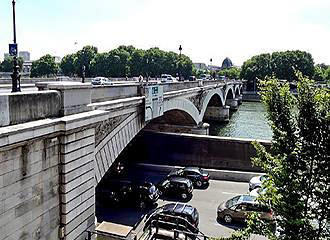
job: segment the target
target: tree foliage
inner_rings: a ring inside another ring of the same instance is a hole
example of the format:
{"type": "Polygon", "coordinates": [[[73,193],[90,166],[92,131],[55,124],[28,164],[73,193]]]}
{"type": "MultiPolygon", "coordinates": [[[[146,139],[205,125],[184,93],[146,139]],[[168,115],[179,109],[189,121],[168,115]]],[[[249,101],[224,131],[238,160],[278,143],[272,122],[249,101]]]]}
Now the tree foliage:
{"type": "MultiPolygon", "coordinates": [[[[13,70],[13,57],[6,57],[0,64],[0,72],[12,72],[13,70]]],[[[20,68],[21,69],[22,69],[23,63],[24,61],[22,57],[18,57],[17,59],[18,65],[20,68]]]]}
{"type": "Polygon", "coordinates": [[[71,76],[76,75],[81,76],[83,65],[86,69],[86,77],[93,77],[97,76],[114,77],[134,76],[145,75],[143,76],[159,77],[164,73],[171,74],[176,77],[180,70],[182,75],[186,78],[192,74],[193,68],[193,64],[189,57],[182,54],[181,57],[176,53],[163,51],[158,48],[151,48],[147,50],[137,49],[132,46],[120,46],[117,48],[105,53],[98,53],[96,48],[92,46],[86,46],[75,54],[71,54],[64,57],[60,65],[63,74],[71,76]]]}
{"type": "Polygon", "coordinates": [[[226,68],[219,71],[218,74],[220,76],[224,76],[230,79],[239,79],[240,75],[240,73],[241,69],[237,67],[233,67],[229,68],[226,68]]]}
{"type": "Polygon", "coordinates": [[[55,58],[48,54],[44,56],[43,56],[38,60],[33,62],[32,64],[31,71],[31,77],[42,77],[46,76],[48,77],[54,75],[56,75],[58,71],[58,66],[55,62],[55,58]]]}
{"type": "Polygon", "coordinates": [[[278,78],[290,81],[294,81],[298,80],[295,74],[296,70],[300,72],[305,76],[312,78],[314,74],[314,61],[311,54],[303,51],[296,50],[296,51],[273,52],[272,54],[262,54],[255,56],[248,60],[244,62],[242,68],[240,76],[243,79],[249,80],[248,81],[247,89],[252,89],[254,81],[263,80],[267,76],[274,76],[278,78]]]}
{"type": "Polygon", "coordinates": [[[258,233],[266,235],[270,239],[312,239],[330,239],[330,213],[329,209],[330,203],[330,177],[329,173],[330,135],[330,93],[329,89],[316,88],[313,82],[299,73],[298,78],[298,94],[295,98],[290,92],[288,84],[279,81],[273,77],[261,82],[261,98],[267,109],[267,116],[273,131],[273,137],[271,149],[267,151],[264,147],[257,142],[253,143],[257,152],[257,156],[252,162],[262,168],[270,178],[262,186],[266,192],[261,194],[258,200],[263,204],[272,208],[276,216],[277,228],[276,235],[270,222],[263,222],[256,215],[252,216],[245,231],[258,233]]]}

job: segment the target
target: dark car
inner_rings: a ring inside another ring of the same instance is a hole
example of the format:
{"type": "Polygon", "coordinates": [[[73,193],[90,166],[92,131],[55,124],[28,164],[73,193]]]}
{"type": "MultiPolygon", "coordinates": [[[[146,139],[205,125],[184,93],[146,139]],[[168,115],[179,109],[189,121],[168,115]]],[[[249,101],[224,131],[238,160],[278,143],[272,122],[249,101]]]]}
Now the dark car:
{"type": "Polygon", "coordinates": [[[154,205],[159,197],[158,190],[155,185],[149,182],[143,182],[139,183],[128,180],[108,180],[101,183],[97,186],[96,191],[97,198],[104,202],[115,205],[118,204],[135,204],[133,205],[142,209],[148,206],[154,205]]]}
{"type": "Polygon", "coordinates": [[[201,187],[209,184],[209,178],[210,180],[209,173],[202,169],[197,167],[186,167],[186,168],[175,170],[169,173],[168,177],[171,177],[176,176],[190,179],[196,187],[201,188],[201,187]]]}
{"type": "Polygon", "coordinates": [[[154,210],[147,215],[145,227],[149,227],[151,223],[153,227],[154,226],[158,226],[165,229],[171,230],[175,230],[188,231],[194,233],[198,233],[199,231],[198,227],[199,221],[199,214],[196,208],[186,204],[180,203],[170,203],[154,210]]]}
{"type": "Polygon", "coordinates": [[[223,219],[226,223],[230,223],[233,221],[239,221],[244,222],[250,212],[256,212],[260,214],[260,218],[265,220],[272,221],[273,217],[272,211],[268,207],[260,205],[257,201],[255,197],[248,195],[240,195],[226,201],[222,203],[218,206],[217,213],[217,219],[223,219]]]}
{"type": "Polygon", "coordinates": [[[157,186],[159,193],[159,195],[164,196],[180,197],[184,200],[185,200],[192,197],[193,188],[193,184],[192,183],[189,179],[178,177],[169,177],[158,184],[157,186]]]}

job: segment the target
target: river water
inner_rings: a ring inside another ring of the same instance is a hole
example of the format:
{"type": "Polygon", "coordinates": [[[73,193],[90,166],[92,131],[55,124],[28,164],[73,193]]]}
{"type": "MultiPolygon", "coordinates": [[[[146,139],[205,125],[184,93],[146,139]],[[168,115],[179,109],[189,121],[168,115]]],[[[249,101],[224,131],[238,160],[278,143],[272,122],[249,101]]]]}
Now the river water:
{"type": "Polygon", "coordinates": [[[243,102],[239,107],[238,111],[235,112],[231,115],[229,123],[225,124],[221,124],[214,122],[210,122],[210,135],[217,136],[232,137],[239,138],[262,139],[267,140],[271,140],[272,136],[272,131],[266,120],[266,110],[262,103],[258,102],[243,102]]]}

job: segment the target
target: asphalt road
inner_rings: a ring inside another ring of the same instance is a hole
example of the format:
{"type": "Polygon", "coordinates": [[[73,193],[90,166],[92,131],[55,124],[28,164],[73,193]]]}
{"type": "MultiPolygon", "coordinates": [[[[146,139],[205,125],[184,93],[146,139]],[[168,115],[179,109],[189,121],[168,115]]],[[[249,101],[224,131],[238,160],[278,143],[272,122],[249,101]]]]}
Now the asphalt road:
{"type": "MultiPolygon", "coordinates": [[[[229,225],[222,222],[218,222],[216,219],[216,211],[217,207],[220,203],[240,194],[248,193],[248,183],[221,181],[211,180],[208,189],[194,189],[193,196],[191,200],[187,203],[197,208],[199,213],[199,228],[205,235],[213,237],[229,237],[233,231],[242,227],[242,224],[234,223],[229,225]]],[[[98,222],[107,221],[132,226],[151,209],[143,211],[133,208],[123,207],[110,208],[97,203],[96,206],[96,215],[98,222]]],[[[140,169],[134,169],[128,173],[131,177],[140,179],[148,180],[155,183],[159,182],[166,174],[165,172],[144,172],[140,169]]],[[[159,207],[170,202],[176,202],[174,201],[159,199],[157,203],[159,207]]],[[[250,239],[267,239],[261,236],[254,236],[250,239]]]]}
{"type": "MultiPolygon", "coordinates": [[[[21,92],[25,92],[38,91],[38,88],[34,87],[28,87],[26,88],[21,88],[21,92]]],[[[10,93],[12,89],[10,88],[0,88],[0,93],[10,93]]]]}

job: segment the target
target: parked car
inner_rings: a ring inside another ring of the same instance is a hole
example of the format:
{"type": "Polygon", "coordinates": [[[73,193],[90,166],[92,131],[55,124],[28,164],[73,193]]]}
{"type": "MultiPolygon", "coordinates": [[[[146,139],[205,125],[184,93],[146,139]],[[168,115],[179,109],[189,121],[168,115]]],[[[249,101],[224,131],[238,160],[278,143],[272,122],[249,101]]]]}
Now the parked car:
{"type": "Polygon", "coordinates": [[[57,76],[56,79],[58,81],[71,81],[71,78],[67,76],[57,76]]]}
{"type": "Polygon", "coordinates": [[[193,188],[193,184],[189,179],[180,177],[170,177],[160,182],[157,186],[159,195],[161,196],[165,196],[180,197],[184,200],[185,200],[192,197],[193,188]]]}
{"type": "Polygon", "coordinates": [[[178,80],[174,77],[172,75],[166,74],[162,74],[161,77],[161,82],[178,82],[178,80]]]}
{"type": "Polygon", "coordinates": [[[199,221],[199,214],[196,208],[190,205],[185,204],[181,203],[170,203],[154,210],[146,216],[147,221],[145,225],[147,228],[151,223],[153,227],[157,225],[161,228],[170,230],[174,230],[189,231],[193,233],[198,233],[199,231],[198,227],[199,221]]]}
{"type": "Polygon", "coordinates": [[[96,78],[93,78],[91,83],[93,84],[91,85],[111,85],[112,83],[108,78],[104,77],[95,77],[96,78]]]}
{"type": "Polygon", "coordinates": [[[155,185],[149,182],[145,182],[137,183],[130,180],[114,179],[116,180],[110,180],[104,181],[99,184],[96,189],[96,196],[102,201],[113,205],[122,204],[131,204],[133,203],[135,207],[138,207],[142,209],[155,204],[159,197],[158,190],[155,185]]]}
{"type": "Polygon", "coordinates": [[[262,176],[258,176],[251,178],[251,180],[249,182],[249,191],[251,191],[256,188],[260,188],[263,181],[267,180],[268,178],[268,176],[266,175],[260,175],[262,176]]]}
{"type": "Polygon", "coordinates": [[[272,210],[267,207],[262,205],[257,202],[255,197],[248,195],[240,195],[223,202],[219,205],[217,209],[217,217],[219,220],[222,219],[227,223],[231,223],[233,221],[239,221],[244,222],[247,217],[249,212],[256,212],[260,214],[260,218],[266,220],[273,221],[273,215],[272,210]]]}
{"type": "Polygon", "coordinates": [[[189,76],[188,79],[190,81],[196,81],[196,77],[194,76],[189,76]]]}
{"type": "Polygon", "coordinates": [[[209,173],[201,168],[197,167],[186,167],[181,169],[173,171],[168,174],[168,177],[171,177],[176,176],[190,179],[196,187],[200,188],[209,184],[209,178],[210,180],[209,173]]]}

